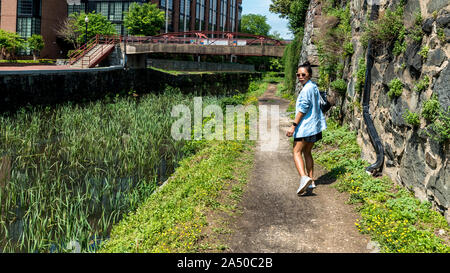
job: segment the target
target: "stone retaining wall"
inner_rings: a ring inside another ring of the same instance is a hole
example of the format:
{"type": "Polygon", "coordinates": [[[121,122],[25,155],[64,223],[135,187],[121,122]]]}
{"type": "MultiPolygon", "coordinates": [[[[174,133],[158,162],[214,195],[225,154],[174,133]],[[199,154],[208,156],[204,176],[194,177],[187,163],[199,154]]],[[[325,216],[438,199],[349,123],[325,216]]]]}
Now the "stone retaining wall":
{"type": "Polygon", "coordinates": [[[163,92],[168,85],[179,89],[184,93],[192,93],[198,95],[223,95],[247,91],[251,78],[261,78],[261,73],[228,72],[216,73],[182,74],[174,75],[151,69],[133,69],[125,70],[119,66],[115,68],[104,68],[84,70],[49,71],[33,71],[13,73],[0,73],[0,112],[11,111],[27,105],[48,105],[67,102],[67,101],[80,102],[104,98],[108,94],[114,95],[120,93],[134,91],[138,93],[163,92]]]}

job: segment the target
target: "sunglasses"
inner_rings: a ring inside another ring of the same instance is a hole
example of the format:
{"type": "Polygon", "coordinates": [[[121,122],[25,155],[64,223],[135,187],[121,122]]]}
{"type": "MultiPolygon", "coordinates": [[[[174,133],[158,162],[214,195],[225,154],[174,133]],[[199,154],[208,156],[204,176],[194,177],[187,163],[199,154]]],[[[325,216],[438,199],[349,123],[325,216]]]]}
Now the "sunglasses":
{"type": "Polygon", "coordinates": [[[297,78],[298,77],[303,76],[301,77],[305,77],[308,75],[304,73],[296,73],[297,78]]]}

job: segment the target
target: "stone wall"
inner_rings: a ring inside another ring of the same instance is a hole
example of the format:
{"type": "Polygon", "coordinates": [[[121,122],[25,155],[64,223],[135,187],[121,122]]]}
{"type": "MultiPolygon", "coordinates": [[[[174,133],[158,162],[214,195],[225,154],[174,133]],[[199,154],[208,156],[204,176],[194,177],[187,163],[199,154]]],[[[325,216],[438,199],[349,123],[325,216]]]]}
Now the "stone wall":
{"type": "Polygon", "coordinates": [[[12,111],[27,105],[50,105],[69,101],[80,102],[105,98],[106,94],[114,95],[120,93],[127,93],[135,90],[138,94],[153,92],[163,92],[167,85],[178,88],[184,93],[190,93],[198,95],[223,95],[247,91],[251,78],[261,78],[261,73],[244,73],[230,72],[195,74],[182,74],[174,75],[150,69],[133,69],[125,70],[120,67],[114,68],[103,68],[84,70],[58,71],[40,71],[9,73],[0,73],[0,112],[12,111]]]}
{"type": "MultiPolygon", "coordinates": [[[[375,60],[371,74],[372,82],[369,108],[374,124],[383,144],[385,157],[382,172],[397,183],[413,191],[419,199],[431,201],[436,209],[442,212],[450,223],[450,154],[449,143],[441,143],[434,140],[427,134],[430,124],[422,118],[418,127],[414,127],[406,123],[403,115],[407,110],[421,114],[424,102],[435,93],[441,105],[445,110],[450,104],[450,69],[449,65],[450,49],[450,2],[446,0],[407,0],[404,11],[404,24],[408,28],[414,24],[415,12],[420,10],[423,20],[422,28],[424,32],[421,44],[406,37],[407,44],[406,51],[398,56],[392,55],[392,48],[375,48],[374,56],[375,60]],[[402,95],[394,99],[389,98],[387,94],[389,90],[388,83],[396,77],[404,83],[402,95]],[[414,92],[415,84],[426,76],[430,78],[429,88],[422,92],[414,92]],[[429,47],[427,59],[418,54],[425,45],[429,47]]],[[[376,155],[363,120],[361,106],[362,96],[355,90],[356,76],[359,58],[364,58],[366,52],[361,44],[362,26],[367,17],[370,4],[375,3],[379,4],[379,14],[383,13],[389,8],[395,7],[401,1],[373,0],[349,0],[351,17],[352,39],[354,54],[345,60],[344,77],[348,85],[345,97],[339,105],[343,121],[357,132],[357,139],[362,149],[362,158],[371,163],[375,162],[376,155]]],[[[321,24],[327,23],[321,9],[321,0],[311,0],[306,23],[300,63],[308,60],[313,64],[319,65],[318,56],[314,39],[321,24]]]]}
{"type": "Polygon", "coordinates": [[[249,65],[234,63],[219,63],[205,62],[183,61],[169,60],[159,59],[155,59],[147,58],[147,67],[153,67],[167,70],[186,71],[206,71],[210,72],[215,71],[237,71],[254,72],[255,68],[254,65],[249,65]]]}

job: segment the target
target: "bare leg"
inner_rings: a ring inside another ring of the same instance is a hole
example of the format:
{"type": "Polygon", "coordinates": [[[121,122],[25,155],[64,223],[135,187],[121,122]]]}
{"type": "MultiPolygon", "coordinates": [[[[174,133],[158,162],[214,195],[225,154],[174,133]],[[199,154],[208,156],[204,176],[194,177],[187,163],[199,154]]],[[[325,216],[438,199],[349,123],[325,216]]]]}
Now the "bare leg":
{"type": "Polygon", "coordinates": [[[314,163],[312,155],[312,150],[314,143],[306,142],[305,148],[303,149],[303,153],[305,158],[306,168],[308,175],[312,180],[315,180],[313,175],[314,169],[314,163]]]}
{"type": "Polygon", "coordinates": [[[305,171],[305,163],[302,156],[302,152],[307,144],[307,142],[303,141],[294,141],[293,148],[294,161],[299,174],[301,175],[299,176],[307,176],[307,174],[305,171]]]}

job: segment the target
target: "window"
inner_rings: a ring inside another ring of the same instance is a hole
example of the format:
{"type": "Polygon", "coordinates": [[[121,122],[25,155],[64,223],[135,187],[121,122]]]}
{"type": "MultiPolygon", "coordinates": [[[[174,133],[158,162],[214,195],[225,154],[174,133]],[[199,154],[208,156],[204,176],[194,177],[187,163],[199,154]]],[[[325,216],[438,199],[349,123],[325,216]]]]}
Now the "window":
{"type": "Polygon", "coordinates": [[[96,5],[96,12],[99,14],[101,14],[106,17],[109,18],[108,15],[109,7],[108,2],[98,2],[96,5]]]}
{"type": "Polygon", "coordinates": [[[21,17],[17,19],[17,32],[20,36],[24,38],[28,38],[32,36],[34,34],[39,34],[40,32],[40,25],[41,21],[39,18],[25,17],[21,17]]]}
{"type": "Polygon", "coordinates": [[[79,5],[72,4],[68,5],[68,15],[72,14],[73,13],[77,13],[86,11],[85,10],[85,5],[86,4],[82,3],[79,5]]]}
{"type": "Polygon", "coordinates": [[[122,2],[110,2],[109,5],[109,20],[114,21],[121,21],[122,19],[122,2]]]}

